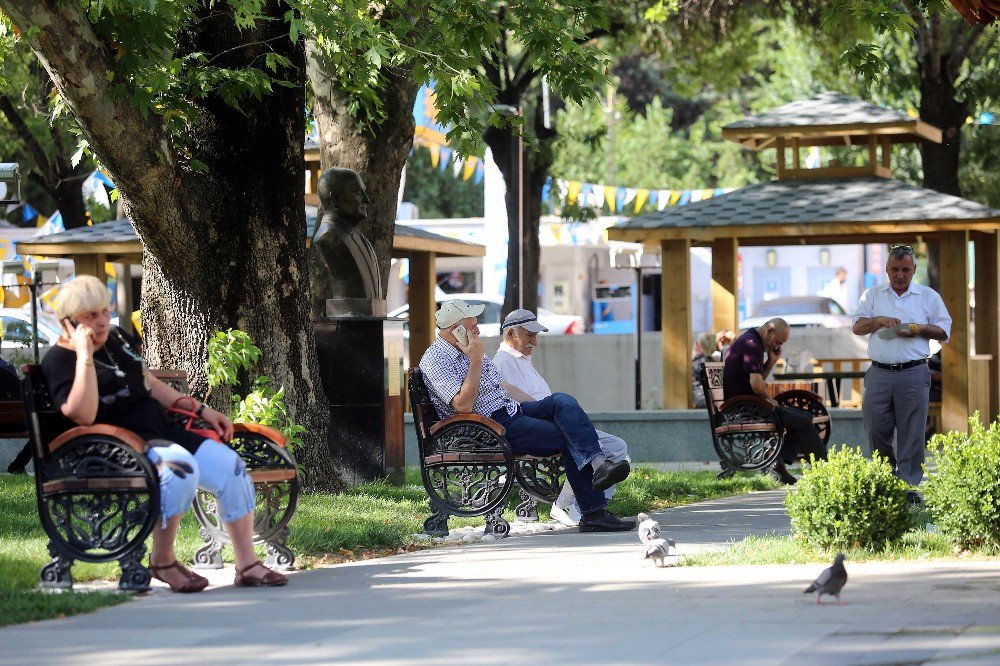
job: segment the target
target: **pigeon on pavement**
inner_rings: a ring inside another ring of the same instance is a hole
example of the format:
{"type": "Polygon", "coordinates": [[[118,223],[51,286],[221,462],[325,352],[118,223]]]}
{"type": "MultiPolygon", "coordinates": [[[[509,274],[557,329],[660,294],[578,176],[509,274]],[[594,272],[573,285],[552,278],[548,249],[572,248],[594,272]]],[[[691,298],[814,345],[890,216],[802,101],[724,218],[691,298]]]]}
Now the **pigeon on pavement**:
{"type": "Polygon", "coordinates": [[[659,523],[651,518],[649,514],[643,513],[639,513],[636,518],[638,525],[638,533],[640,541],[644,544],[649,544],[651,540],[659,539],[661,535],[661,529],[659,523]]]}
{"type": "Polygon", "coordinates": [[[826,568],[808,588],[803,593],[817,592],[817,603],[822,604],[821,599],[822,595],[826,594],[834,596],[837,600],[838,605],[840,602],[840,592],[845,585],[848,579],[848,575],[844,566],[844,557],[843,553],[838,553],[832,566],[826,568]]]}
{"type": "Polygon", "coordinates": [[[658,568],[664,566],[664,560],[668,557],[670,548],[676,546],[674,539],[655,538],[648,541],[645,559],[652,559],[658,568]]]}

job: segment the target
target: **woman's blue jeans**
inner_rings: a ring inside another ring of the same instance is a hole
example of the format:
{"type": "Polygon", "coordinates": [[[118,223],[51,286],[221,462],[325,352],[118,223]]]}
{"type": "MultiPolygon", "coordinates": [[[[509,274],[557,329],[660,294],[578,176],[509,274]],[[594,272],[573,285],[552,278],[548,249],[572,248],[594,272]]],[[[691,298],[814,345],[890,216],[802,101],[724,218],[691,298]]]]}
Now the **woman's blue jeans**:
{"type": "Polygon", "coordinates": [[[565,393],[555,393],[541,400],[521,404],[517,413],[509,416],[505,409],[498,410],[490,417],[506,428],[506,438],[515,452],[537,455],[551,455],[555,453],[562,453],[567,479],[574,492],[583,515],[606,508],[608,501],[603,492],[593,489],[593,472],[590,463],[601,451],[596,430],[576,399],[565,393]]]}

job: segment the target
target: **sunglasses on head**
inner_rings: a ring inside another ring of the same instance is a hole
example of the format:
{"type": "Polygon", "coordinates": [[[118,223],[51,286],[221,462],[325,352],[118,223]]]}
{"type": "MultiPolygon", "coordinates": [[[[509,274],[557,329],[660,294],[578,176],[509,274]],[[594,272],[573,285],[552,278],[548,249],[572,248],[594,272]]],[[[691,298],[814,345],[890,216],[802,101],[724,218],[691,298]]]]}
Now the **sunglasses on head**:
{"type": "Polygon", "coordinates": [[[906,245],[895,245],[890,248],[890,252],[901,251],[908,252],[912,253],[914,251],[912,246],[906,245]]]}

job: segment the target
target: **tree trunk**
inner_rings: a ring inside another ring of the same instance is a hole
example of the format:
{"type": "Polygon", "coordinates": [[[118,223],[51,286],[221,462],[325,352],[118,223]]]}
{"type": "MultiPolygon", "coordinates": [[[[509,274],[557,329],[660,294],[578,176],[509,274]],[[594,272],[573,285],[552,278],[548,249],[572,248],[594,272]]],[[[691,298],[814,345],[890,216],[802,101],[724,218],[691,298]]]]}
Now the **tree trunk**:
{"type": "Polygon", "coordinates": [[[58,180],[58,184],[48,192],[53,198],[62,217],[64,227],[66,230],[87,226],[87,213],[83,195],[83,174],[72,173],[58,180]]]}
{"type": "Polygon", "coordinates": [[[542,203],[542,190],[553,163],[551,148],[556,132],[543,126],[540,100],[525,114],[530,117],[535,147],[523,146],[522,165],[525,173],[519,183],[519,143],[516,131],[505,127],[488,129],[484,138],[507,185],[505,200],[508,220],[508,236],[511,240],[520,238],[522,257],[518,257],[516,243],[510,242],[502,316],[519,307],[536,312],[539,304],[538,289],[540,258],[539,232],[542,203]],[[523,300],[518,305],[519,262],[523,257],[523,300]],[[523,188],[523,228],[519,229],[518,189],[523,188]]]}
{"type": "Polygon", "coordinates": [[[324,170],[334,167],[351,169],[359,173],[366,186],[371,202],[367,221],[358,228],[371,242],[378,256],[383,285],[387,284],[390,263],[401,175],[413,142],[414,127],[413,107],[420,85],[412,78],[412,69],[382,70],[387,82],[382,98],[385,118],[375,127],[366,119],[352,117],[348,110],[351,94],[339,88],[335,76],[325,70],[322,56],[311,42],[307,47],[307,70],[314,94],[314,114],[319,132],[321,165],[324,170]]]}
{"type": "Polygon", "coordinates": [[[143,319],[149,365],[187,370],[194,392],[204,392],[207,339],[215,329],[242,328],[264,352],[262,370],[277,385],[284,385],[291,418],[306,427],[305,446],[297,455],[307,469],[306,482],[311,488],[336,490],[341,484],[326,447],[327,413],[317,407],[315,396],[322,395],[315,349],[308,320],[303,181],[304,50],[288,39],[287,7],[275,0],[263,3],[268,19],[248,28],[239,29],[228,6],[199,6],[188,30],[179,36],[179,54],[200,51],[220,66],[238,68],[260,63],[271,49],[291,60],[293,69],[282,73],[294,87],[275,86],[272,94],[242,99],[239,112],[214,95],[198,102],[201,110],[186,135],[186,149],[209,168],[205,174],[184,167],[182,153],[156,113],[145,116],[126,100],[117,103],[110,79],[93,73],[106,71],[115,58],[113,50],[98,36],[85,13],[76,5],[55,0],[2,0],[3,8],[28,38],[103,164],[109,169],[144,248],[143,319]],[[41,21],[45,30],[27,32],[41,21]]]}

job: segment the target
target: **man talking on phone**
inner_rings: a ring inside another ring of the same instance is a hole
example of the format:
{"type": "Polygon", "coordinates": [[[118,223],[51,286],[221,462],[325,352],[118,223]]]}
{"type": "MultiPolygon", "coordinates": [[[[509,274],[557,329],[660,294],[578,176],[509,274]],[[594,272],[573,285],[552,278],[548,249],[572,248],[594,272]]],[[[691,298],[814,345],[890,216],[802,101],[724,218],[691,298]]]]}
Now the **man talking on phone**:
{"type": "Polygon", "coordinates": [[[484,310],[485,305],[472,305],[457,299],[444,302],[436,314],[438,336],[424,354],[419,364],[438,415],[443,419],[455,414],[474,413],[491,418],[505,428],[507,440],[515,452],[537,455],[561,453],[567,478],[579,503],[582,515],[579,524],[580,532],[628,531],[635,528],[634,522],[621,520],[606,510],[608,500],[603,491],[627,478],[631,470],[627,460],[612,461],[605,458],[598,443],[598,433],[574,397],[561,393],[555,393],[541,400],[518,404],[503,388],[503,376],[485,352],[485,345],[479,338],[477,318],[484,310]]]}
{"type": "Polygon", "coordinates": [[[769,395],[765,381],[782,353],[782,347],[789,339],[790,331],[788,323],[779,317],[766,322],[760,327],[748,329],[733,342],[725,361],[723,376],[724,396],[726,400],[739,395],[757,395],[773,405],[786,432],[781,451],[773,469],[774,473],[782,483],[790,485],[798,481],[787,469],[787,464],[791,464],[799,453],[806,455],[813,454],[818,459],[827,459],[826,449],[812,421],[812,415],[806,411],[780,405],[769,395]]]}

